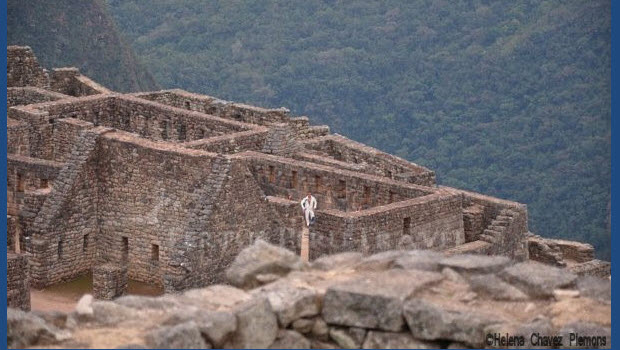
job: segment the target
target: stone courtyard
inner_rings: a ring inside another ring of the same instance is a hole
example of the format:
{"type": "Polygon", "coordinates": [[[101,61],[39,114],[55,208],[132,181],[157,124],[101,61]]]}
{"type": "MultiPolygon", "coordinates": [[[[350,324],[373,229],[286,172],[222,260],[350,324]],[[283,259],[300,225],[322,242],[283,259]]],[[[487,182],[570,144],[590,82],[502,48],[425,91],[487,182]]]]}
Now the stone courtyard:
{"type": "MultiPolygon", "coordinates": [[[[458,254],[498,255],[521,262],[532,260],[570,270],[578,275],[610,276],[610,263],[594,259],[594,250],[590,244],[541,238],[528,231],[526,205],[436,184],[434,171],[330,132],[329,127],[311,125],[308,116],[292,116],[286,108],[269,109],[226,101],[177,89],[124,94],[108,90],[72,68],[43,69],[29,47],[8,46],[7,76],[8,191],[7,195],[8,293],[9,306],[30,309],[29,288],[42,288],[93,272],[94,296],[108,300],[122,295],[129,279],[160,286],[169,293],[226,282],[225,272],[239,253],[258,239],[300,255],[304,223],[299,202],[308,191],[317,198],[316,223],[309,228],[307,252],[310,262],[330,254],[355,252],[365,256],[395,250],[427,249],[448,256],[458,254]]],[[[401,327],[389,325],[386,330],[401,327]]]]}

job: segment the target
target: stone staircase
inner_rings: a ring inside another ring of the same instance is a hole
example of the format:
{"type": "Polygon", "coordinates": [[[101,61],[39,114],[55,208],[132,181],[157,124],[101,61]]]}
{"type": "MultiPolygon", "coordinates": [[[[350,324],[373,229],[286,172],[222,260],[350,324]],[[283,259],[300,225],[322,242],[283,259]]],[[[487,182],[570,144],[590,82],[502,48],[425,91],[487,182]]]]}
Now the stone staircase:
{"type": "Polygon", "coordinates": [[[494,244],[500,244],[504,241],[507,229],[514,220],[514,217],[518,214],[511,210],[507,209],[503,209],[491,222],[491,223],[483,232],[480,236],[480,240],[482,240],[494,244]]]}

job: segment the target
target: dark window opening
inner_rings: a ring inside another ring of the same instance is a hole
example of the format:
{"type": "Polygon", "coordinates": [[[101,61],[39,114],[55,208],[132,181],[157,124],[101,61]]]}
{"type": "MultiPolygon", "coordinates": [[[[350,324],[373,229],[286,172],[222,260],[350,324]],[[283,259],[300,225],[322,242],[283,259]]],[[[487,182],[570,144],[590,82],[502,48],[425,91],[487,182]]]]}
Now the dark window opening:
{"type": "Polygon", "coordinates": [[[403,234],[408,235],[410,234],[411,220],[410,216],[403,219],[403,234]]]}
{"type": "Polygon", "coordinates": [[[83,252],[86,252],[88,248],[88,244],[89,234],[85,234],[83,237],[83,252]]]}
{"type": "Polygon", "coordinates": [[[198,129],[197,134],[197,139],[200,139],[204,138],[205,132],[203,129],[198,129]]]}
{"type": "Polygon", "coordinates": [[[185,141],[186,139],[186,137],[187,129],[185,124],[180,124],[177,126],[178,140],[181,141],[185,141]]]}
{"type": "Polygon", "coordinates": [[[339,180],[337,190],[337,198],[346,198],[346,181],[344,180],[339,180]]]}
{"type": "Polygon", "coordinates": [[[167,140],[168,138],[168,125],[167,121],[162,121],[160,122],[161,136],[163,140],[167,140]]]}
{"type": "Polygon", "coordinates": [[[320,192],[322,188],[321,177],[322,176],[316,175],[315,176],[315,190],[316,192],[320,192]]]}
{"type": "Polygon", "coordinates": [[[271,183],[275,183],[275,170],[274,166],[270,165],[269,168],[269,182],[271,183]]]}
{"type": "Polygon", "coordinates": [[[371,193],[370,186],[364,186],[364,192],[363,203],[366,204],[370,203],[371,199],[371,193]]]}
{"type": "Polygon", "coordinates": [[[154,261],[159,261],[159,246],[155,244],[152,244],[151,249],[151,260],[154,261]]]}
{"type": "Polygon", "coordinates": [[[129,246],[128,241],[128,237],[122,237],[122,259],[123,261],[127,261],[128,257],[129,246]]]}
{"type": "Polygon", "coordinates": [[[44,189],[49,187],[49,180],[47,179],[41,179],[40,182],[40,188],[44,189]]]}
{"type": "Polygon", "coordinates": [[[189,101],[185,101],[185,108],[189,110],[191,109],[191,106],[189,101]]]}
{"type": "Polygon", "coordinates": [[[62,259],[63,251],[63,242],[61,239],[58,243],[58,249],[57,253],[58,257],[58,260],[60,260],[62,259]]]}
{"type": "Polygon", "coordinates": [[[298,182],[297,171],[292,171],[291,180],[291,186],[293,189],[297,188],[298,184],[298,182]]]}
{"type": "Polygon", "coordinates": [[[386,170],[386,176],[391,179],[392,179],[393,175],[392,177],[392,172],[388,170],[387,172],[386,170]]]}
{"type": "Polygon", "coordinates": [[[394,201],[395,197],[395,193],[392,191],[390,191],[389,194],[389,203],[395,202],[394,201]]]}
{"type": "Polygon", "coordinates": [[[17,192],[24,192],[25,188],[25,182],[23,177],[22,174],[17,174],[17,192]]]}

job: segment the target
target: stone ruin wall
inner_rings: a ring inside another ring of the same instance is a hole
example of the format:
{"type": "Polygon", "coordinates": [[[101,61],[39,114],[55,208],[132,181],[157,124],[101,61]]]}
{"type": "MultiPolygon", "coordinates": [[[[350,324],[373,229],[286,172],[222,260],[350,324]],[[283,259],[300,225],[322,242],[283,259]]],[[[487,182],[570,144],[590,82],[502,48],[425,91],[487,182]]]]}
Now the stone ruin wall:
{"type": "Polygon", "coordinates": [[[49,88],[49,77],[47,73],[39,64],[31,48],[24,46],[7,46],[7,87],[17,87],[30,86],[42,88],[49,88]]]}
{"type": "Polygon", "coordinates": [[[7,87],[34,87],[41,88],[62,94],[74,96],[80,96],[109,93],[109,90],[81,74],[77,68],[55,68],[51,74],[40,66],[31,48],[26,46],[7,46],[7,87]]]}
{"type": "Polygon", "coordinates": [[[330,135],[305,141],[304,144],[307,150],[316,152],[319,157],[329,157],[334,160],[348,164],[354,164],[359,166],[361,172],[382,176],[389,178],[425,186],[433,187],[436,184],[435,175],[433,171],[413,163],[408,162],[402,159],[377,150],[373,148],[338,135],[330,135]]]}
{"type": "MultiPolygon", "coordinates": [[[[451,254],[466,252],[507,255],[521,260],[527,257],[527,211],[525,205],[450,188],[435,188],[435,172],[337,135],[326,136],[330,130],[324,126],[310,126],[307,117],[290,117],[286,109],[266,109],[223,101],[178,90],[133,94],[119,94],[102,90],[91,96],[74,97],[32,87],[12,88],[7,125],[9,132],[8,206],[11,229],[25,251],[30,253],[32,285],[40,287],[74,278],[98,265],[114,262],[133,279],[161,286],[170,292],[224,281],[223,273],[238,252],[258,238],[300,253],[300,233],[304,224],[298,200],[311,190],[318,200],[317,222],[310,230],[310,254],[312,259],[331,253],[355,250],[368,254],[399,248],[430,248],[451,254]]],[[[56,69],[52,75],[55,89],[74,96],[95,91],[71,88],[71,80],[89,80],[70,69],[56,69]]],[[[580,269],[602,274],[605,268],[582,259],[580,269]]],[[[569,258],[574,250],[560,252],[569,258]]],[[[534,255],[549,258],[550,253],[534,255]]]]}
{"type": "Polygon", "coordinates": [[[36,87],[7,87],[7,106],[10,107],[20,105],[26,105],[69,98],[72,97],[67,95],[51,91],[36,87]]]}
{"type": "Polygon", "coordinates": [[[28,260],[26,254],[17,254],[14,252],[9,251],[7,254],[7,305],[8,307],[21,309],[25,311],[29,311],[31,306],[30,303],[30,294],[28,272],[28,260]]]}

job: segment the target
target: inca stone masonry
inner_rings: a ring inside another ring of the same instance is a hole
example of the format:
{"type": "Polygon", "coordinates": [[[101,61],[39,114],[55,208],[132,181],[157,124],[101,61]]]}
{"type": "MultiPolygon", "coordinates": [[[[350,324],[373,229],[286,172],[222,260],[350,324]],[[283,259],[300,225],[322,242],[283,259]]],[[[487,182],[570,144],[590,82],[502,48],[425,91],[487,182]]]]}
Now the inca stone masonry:
{"type": "Polygon", "coordinates": [[[224,272],[239,252],[258,238],[299,253],[303,223],[299,200],[310,190],[318,200],[317,221],[310,229],[309,248],[311,261],[326,254],[354,251],[367,255],[394,249],[430,249],[448,254],[469,253],[507,256],[518,261],[530,259],[570,269],[580,274],[609,275],[610,264],[594,259],[592,246],[582,243],[544,239],[528,232],[526,205],[438,185],[433,171],[330,132],[327,126],[311,126],[307,117],[292,117],[287,109],[265,109],[178,90],[123,94],[106,89],[81,74],[77,68],[42,69],[29,47],[9,46],[7,71],[8,189],[9,305],[29,309],[28,286],[39,288],[75,278],[96,268],[95,285],[107,290],[94,293],[108,299],[121,294],[128,278],[161,286],[168,292],[224,282],[224,272]]]}

